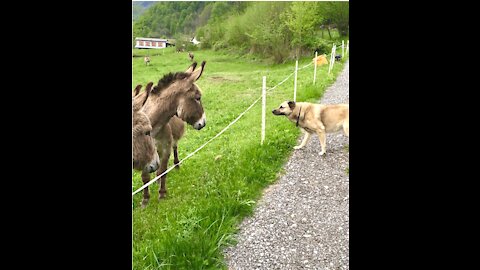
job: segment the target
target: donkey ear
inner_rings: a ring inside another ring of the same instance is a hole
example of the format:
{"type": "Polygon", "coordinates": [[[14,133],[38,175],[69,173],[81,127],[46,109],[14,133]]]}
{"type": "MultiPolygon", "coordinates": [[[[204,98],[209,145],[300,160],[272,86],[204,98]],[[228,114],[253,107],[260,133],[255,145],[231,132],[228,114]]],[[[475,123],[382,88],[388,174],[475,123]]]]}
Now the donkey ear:
{"type": "Polygon", "coordinates": [[[187,73],[192,73],[195,69],[197,65],[197,62],[195,62],[184,72],[187,73]]]}
{"type": "MultiPolygon", "coordinates": [[[[148,98],[150,93],[151,87],[152,89],[153,82],[149,82],[146,87],[145,90],[145,91],[138,95],[136,94],[134,97],[133,101],[134,111],[138,110],[144,105],[148,98]]],[[[140,87],[136,86],[138,87],[138,91],[140,91],[140,87]]],[[[137,91],[137,88],[136,89],[137,91]]]]}
{"type": "Polygon", "coordinates": [[[289,108],[293,110],[295,107],[296,103],[294,101],[290,101],[288,102],[289,108]]]}
{"type": "Polygon", "coordinates": [[[153,82],[149,82],[146,87],[145,90],[148,94],[149,93],[153,85],[153,82]]]}
{"type": "Polygon", "coordinates": [[[143,86],[139,84],[139,85],[136,86],[134,90],[134,95],[132,96],[137,96],[139,93],[142,87],[143,86]]]}
{"type": "Polygon", "coordinates": [[[203,72],[205,64],[206,64],[206,61],[203,61],[201,64],[201,68],[198,69],[193,72],[190,78],[194,79],[193,80],[193,81],[197,81],[199,79],[203,72]]]}

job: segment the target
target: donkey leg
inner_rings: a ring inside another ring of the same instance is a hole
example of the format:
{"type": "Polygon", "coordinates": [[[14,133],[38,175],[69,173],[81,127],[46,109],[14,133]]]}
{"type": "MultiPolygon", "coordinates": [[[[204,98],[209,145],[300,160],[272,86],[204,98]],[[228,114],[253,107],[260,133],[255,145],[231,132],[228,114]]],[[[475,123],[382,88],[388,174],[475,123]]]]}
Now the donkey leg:
{"type": "MultiPolygon", "coordinates": [[[[167,193],[165,185],[166,185],[166,174],[159,179],[160,183],[159,195],[159,199],[165,198],[167,193]]],[[[167,167],[167,162],[164,162],[163,158],[161,162],[160,168],[157,172],[157,176],[161,174],[166,171],[167,167]]]]}
{"type": "Polygon", "coordinates": [[[174,160],[174,164],[176,167],[174,168],[179,169],[180,169],[179,161],[178,156],[177,145],[175,144],[173,146],[174,160]]]}
{"type": "MultiPolygon", "coordinates": [[[[170,148],[165,149],[165,147],[162,152],[160,168],[157,172],[157,176],[161,174],[167,170],[169,158],[171,153],[170,148]]],[[[166,181],[167,173],[160,178],[160,180],[159,199],[165,198],[166,196],[167,191],[166,186],[166,181]]]]}
{"type": "MultiPolygon", "coordinates": [[[[143,190],[143,198],[142,202],[141,207],[144,208],[147,206],[150,196],[148,187],[145,187],[143,190]]],[[[143,170],[142,173],[141,178],[142,176],[142,182],[145,184],[149,182],[150,180],[150,175],[147,171],[143,170]]]]}

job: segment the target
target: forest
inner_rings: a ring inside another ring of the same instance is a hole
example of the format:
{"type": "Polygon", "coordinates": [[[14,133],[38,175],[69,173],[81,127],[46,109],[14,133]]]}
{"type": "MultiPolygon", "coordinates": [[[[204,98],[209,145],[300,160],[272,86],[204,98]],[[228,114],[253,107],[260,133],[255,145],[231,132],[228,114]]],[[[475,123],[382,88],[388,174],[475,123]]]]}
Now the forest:
{"type": "Polygon", "coordinates": [[[137,37],[144,37],[165,38],[185,43],[194,37],[201,42],[201,49],[223,50],[240,55],[251,54],[270,59],[276,63],[282,63],[288,60],[308,55],[312,55],[315,50],[320,53],[329,53],[333,42],[349,38],[349,2],[329,2],[325,1],[317,2],[312,1],[304,2],[235,2],[231,1],[211,2],[187,2],[179,1],[172,2],[134,2],[133,33],[132,42],[137,37]],[[141,3],[149,3],[147,6],[141,3]]]}

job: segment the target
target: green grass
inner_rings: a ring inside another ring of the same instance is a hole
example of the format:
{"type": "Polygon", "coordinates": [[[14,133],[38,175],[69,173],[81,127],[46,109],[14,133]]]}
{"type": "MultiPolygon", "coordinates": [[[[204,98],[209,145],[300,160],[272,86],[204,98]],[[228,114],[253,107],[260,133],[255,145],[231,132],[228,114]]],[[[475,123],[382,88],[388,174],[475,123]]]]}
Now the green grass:
{"type": "MultiPolygon", "coordinates": [[[[142,191],[133,197],[133,269],[226,269],[222,253],[224,247],[235,242],[234,235],[241,220],[251,213],[264,188],[275,181],[281,173],[283,164],[287,160],[300,133],[293,123],[282,117],[273,115],[270,111],[283,101],[293,99],[293,76],[267,96],[266,137],[264,145],[260,145],[261,125],[261,101],[257,104],[227,131],[181,165],[181,169],[170,172],[167,178],[168,198],[158,201],[158,183],[150,186],[151,199],[145,210],[140,208],[142,191]]],[[[179,158],[182,159],[220,131],[261,95],[262,76],[267,76],[267,87],[272,87],[281,81],[294,70],[295,62],[278,65],[272,65],[211,51],[195,51],[195,60],[200,63],[203,59],[207,61],[203,75],[197,83],[203,90],[202,100],[207,117],[207,125],[199,131],[187,126],[184,138],[179,142],[179,158]]],[[[172,47],[156,56],[152,56],[151,66],[145,66],[141,57],[133,57],[133,87],[138,84],[146,85],[150,81],[157,82],[166,72],[185,71],[190,64],[187,53],[176,53],[172,47]]],[[[312,86],[313,65],[298,72],[297,101],[316,102],[343,67],[343,63],[336,62],[331,76],[327,75],[328,65],[317,68],[317,84],[312,86]]],[[[133,178],[134,191],[142,185],[140,173],[134,171],[133,178]]],[[[299,60],[299,68],[309,63],[311,57],[299,60]]],[[[134,53],[147,52],[153,55],[151,51],[134,49],[134,53]]]]}

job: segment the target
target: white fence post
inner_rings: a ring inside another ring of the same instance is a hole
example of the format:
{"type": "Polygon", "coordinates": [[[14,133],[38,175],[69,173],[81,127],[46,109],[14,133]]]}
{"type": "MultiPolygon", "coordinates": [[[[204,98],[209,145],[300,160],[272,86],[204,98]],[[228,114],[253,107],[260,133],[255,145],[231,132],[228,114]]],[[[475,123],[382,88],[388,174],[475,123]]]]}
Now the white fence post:
{"type": "Polygon", "coordinates": [[[344,52],[345,52],[344,47],[345,47],[344,44],[344,40],[342,40],[342,57],[343,59],[345,55],[344,52]]]}
{"type": "Polygon", "coordinates": [[[294,81],[294,102],[296,102],[296,98],[297,86],[297,81],[298,65],[298,60],[296,60],[295,74],[294,81]]]}
{"type": "Polygon", "coordinates": [[[333,55],[334,57],[334,61],[332,63],[332,71],[336,60],[335,55],[336,57],[336,51],[337,47],[335,44],[334,49],[333,55]]]}
{"type": "Polygon", "coordinates": [[[336,47],[335,43],[332,48],[331,57],[330,65],[329,66],[328,74],[330,74],[330,73],[333,68],[334,63],[335,59],[336,47]]]}
{"type": "Polygon", "coordinates": [[[315,51],[314,70],[313,84],[315,84],[316,80],[317,64],[317,51],[315,51]]]}
{"type": "Polygon", "coordinates": [[[265,138],[265,127],[266,109],[266,76],[263,76],[262,91],[262,120],[261,139],[261,145],[263,145],[265,138]]]}
{"type": "Polygon", "coordinates": [[[333,54],[333,50],[334,46],[333,48],[334,45],[333,45],[331,50],[330,61],[328,64],[329,64],[328,70],[328,74],[330,74],[331,67],[332,63],[333,54]]]}

